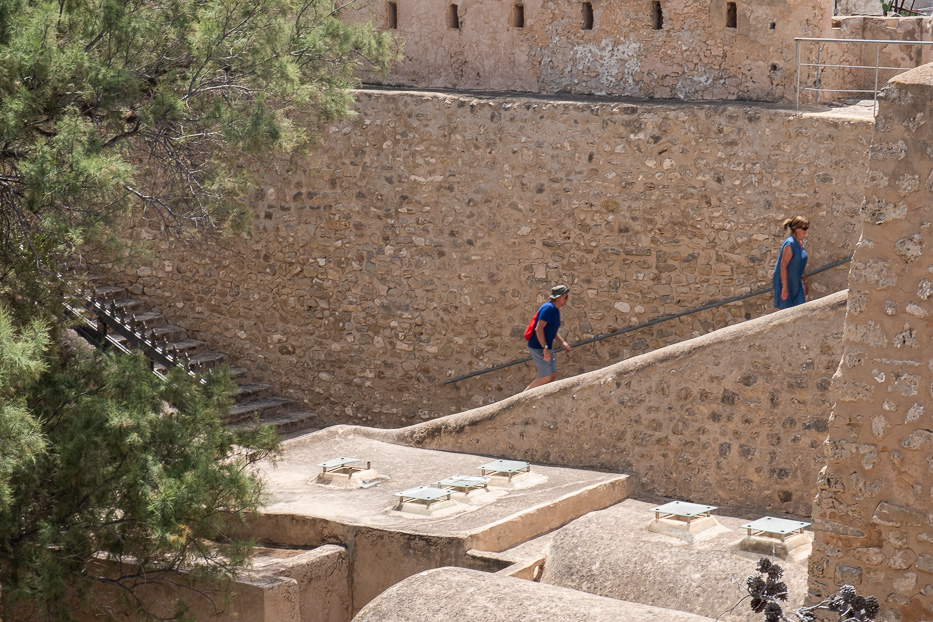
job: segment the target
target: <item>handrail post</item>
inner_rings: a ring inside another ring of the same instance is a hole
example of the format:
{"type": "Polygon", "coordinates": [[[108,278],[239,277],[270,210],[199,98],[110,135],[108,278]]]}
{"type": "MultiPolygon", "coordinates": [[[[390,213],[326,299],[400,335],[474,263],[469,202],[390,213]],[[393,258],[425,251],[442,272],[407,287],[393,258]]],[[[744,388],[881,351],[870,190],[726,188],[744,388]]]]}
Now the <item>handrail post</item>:
{"type": "Polygon", "coordinates": [[[874,82],[873,105],[873,114],[877,116],[877,107],[878,85],[880,66],[880,56],[881,44],[876,44],[876,56],[875,77],[874,82]]]}
{"type": "Polygon", "coordinates": [[[796,66],[795,89],[795,110],[799,111],[799,102],[800,80],[800,41],[795,38],[795,60],[796,66]]]}
{"type": "Polygon", "coordinates": [[[821,81],[820,77],[821,73],[820,69],[821,61],[821,56],[822,42],[818,42],[817,56],[816,63],[816,74],[814,86],[816,94],[814,103],[817,104],[819,103],[819,94],[821,87],[821,81]]]}

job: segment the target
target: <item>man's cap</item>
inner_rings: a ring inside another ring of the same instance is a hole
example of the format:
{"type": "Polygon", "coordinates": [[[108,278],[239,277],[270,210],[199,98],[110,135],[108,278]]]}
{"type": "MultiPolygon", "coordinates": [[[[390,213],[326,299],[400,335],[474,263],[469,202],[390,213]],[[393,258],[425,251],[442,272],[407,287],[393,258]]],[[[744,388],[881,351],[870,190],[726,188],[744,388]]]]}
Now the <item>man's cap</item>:
{"type": "Polygon", "coordinates": [[[562,284],[558,284],[551,288],[551,292],[550,297],[551,300],[558,298],[568,293],[569,293],[570,289],[566,286],[562,284]]]}

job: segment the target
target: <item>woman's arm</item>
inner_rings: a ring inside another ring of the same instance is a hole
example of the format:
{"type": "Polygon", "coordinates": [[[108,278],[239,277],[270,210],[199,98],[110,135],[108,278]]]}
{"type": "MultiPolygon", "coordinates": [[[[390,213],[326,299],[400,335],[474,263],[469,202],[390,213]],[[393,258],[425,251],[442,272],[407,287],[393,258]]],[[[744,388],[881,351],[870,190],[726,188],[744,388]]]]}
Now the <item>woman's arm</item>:
{"type": "Polygon", "coordinates": [[[782,253],[780,260],[781,297],[781,300],[787,300],[789,295],[787,267],[792,259],[793,252],[789,246],[785,246],[782,253]]]}

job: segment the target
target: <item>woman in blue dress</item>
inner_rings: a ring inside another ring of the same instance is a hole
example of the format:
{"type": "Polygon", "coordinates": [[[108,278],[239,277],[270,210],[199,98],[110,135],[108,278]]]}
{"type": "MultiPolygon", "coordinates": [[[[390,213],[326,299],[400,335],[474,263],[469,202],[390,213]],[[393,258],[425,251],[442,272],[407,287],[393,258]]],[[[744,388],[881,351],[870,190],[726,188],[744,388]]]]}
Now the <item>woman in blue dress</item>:
{"type": "Polygon", "coordinates": [[[786,309],[804,303],[808,292],[808,285],[804,273],[807,261],[807,254],[803,247],[803,242],[806,237],[809,226],[809,220],[802,216],[796,216],[784,221],[783,228],[789,230],[791,234],[784,241],[781,247],[779,258],[773,273],[774,307],[780,309],[786,309]]]}

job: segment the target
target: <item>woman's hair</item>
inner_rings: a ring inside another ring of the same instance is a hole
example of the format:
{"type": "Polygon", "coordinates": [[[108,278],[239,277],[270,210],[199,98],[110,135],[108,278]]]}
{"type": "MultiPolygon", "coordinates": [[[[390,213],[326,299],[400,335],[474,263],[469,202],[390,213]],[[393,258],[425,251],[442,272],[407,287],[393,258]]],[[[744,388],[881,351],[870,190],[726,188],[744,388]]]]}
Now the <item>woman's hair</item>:
{"type": "Polygon", "coordinates": [[[782,225],[784,229],[788,229],[792,232],[797,229],[804,228],[808,228],[810,224],[808,218],[799,215],[785,220],[782,225]]]}

